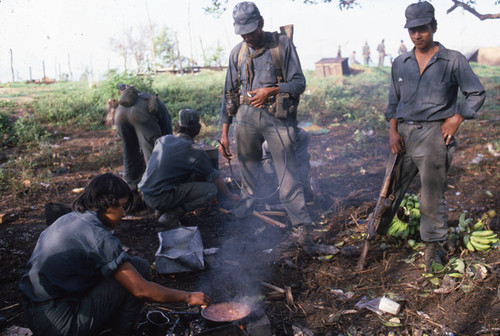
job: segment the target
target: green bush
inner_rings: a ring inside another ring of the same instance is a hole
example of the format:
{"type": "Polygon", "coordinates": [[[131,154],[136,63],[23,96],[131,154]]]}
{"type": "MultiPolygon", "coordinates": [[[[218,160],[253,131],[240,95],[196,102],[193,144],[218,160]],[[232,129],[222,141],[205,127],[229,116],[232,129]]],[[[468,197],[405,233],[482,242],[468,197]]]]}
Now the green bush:
{"type": "Polygon", "coordinates": [[[209,125],[214,124],[218,124],[220,117],[220,110],[225,77],[225,72],[216,71],[212,72],[206,72],[195,75],[190,75],[178,76],[168,75],[156,76],[154,84],[154,89],[164,101],[172,117],[173,122],[177,121],[178,117],[178,113],[181,109],[190,108],[200,111],[203,122],[209,125]]]}
{"type": "Polygon", "coordinates": [[[363,128],[378,129],[385,125],[384,113],[386,106],[389,87],[389,72],[382,70],[373,71],[367,68],[364,72],[352,76],[338,77],[317,78],[312,72],[306,72],[307,89],[302,96],[298,111],[299,119],[311,121],[324,126],[334,123],[345,123],[354,124],[358,127],[363,128]]]}
{"type": "Polygon", "coordinates": [[[149,93],[153,93],[153,81],[152,77],[140,76],[129,74],[120,74],[115,71],[111,71],[106,75],[106,79],[98,84],[97,89],[92,93],[97,97],[95,97],[101,104],[105,104],[110,99],[119,99],[119,93],[117,87],[117,83],[122,83],[135,86],[139,91],[149,93]]]}
{"type": "Polygon", "coordinates": [[[19,119],[14,123],[13,128],[13,135],[15,144],[19,147],[34,147],[39,145],[40,143],[48,141],[50,137],[48,131],[34,118],[29,116],[27,117],[23,117],[19,119]]]}

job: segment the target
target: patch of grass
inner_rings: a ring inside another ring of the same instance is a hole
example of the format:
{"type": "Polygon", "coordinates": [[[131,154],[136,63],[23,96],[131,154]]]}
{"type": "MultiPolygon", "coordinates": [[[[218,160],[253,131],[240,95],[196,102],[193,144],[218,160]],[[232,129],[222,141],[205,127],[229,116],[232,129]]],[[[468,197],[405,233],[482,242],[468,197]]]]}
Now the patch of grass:
{"type": "Polygon", "coordinates": [[[24,147],[31,148],[39,146],[41,143],[46,142],[50,139],[50,135],[43,125],[37,120],[31,116],[27,116],[19,119],[15,122],[12,128],[12,132],[15,144],[20,147],[24,147]]]}

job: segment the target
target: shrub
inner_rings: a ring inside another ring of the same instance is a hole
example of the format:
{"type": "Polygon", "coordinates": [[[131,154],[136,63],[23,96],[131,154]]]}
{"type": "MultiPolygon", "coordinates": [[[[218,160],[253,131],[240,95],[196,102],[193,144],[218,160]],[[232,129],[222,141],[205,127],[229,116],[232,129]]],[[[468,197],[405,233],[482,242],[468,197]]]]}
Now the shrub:
{"type": "Polygon", "coordinates": [[[13,127],[13,131],[14,141],[18,147],[34,147],[39,145],[40,143],[45,142],[50,138],[48,131],[34,118],[29,116],[27,117],[23,117],[19,119],[14,123],[13,127]]]}

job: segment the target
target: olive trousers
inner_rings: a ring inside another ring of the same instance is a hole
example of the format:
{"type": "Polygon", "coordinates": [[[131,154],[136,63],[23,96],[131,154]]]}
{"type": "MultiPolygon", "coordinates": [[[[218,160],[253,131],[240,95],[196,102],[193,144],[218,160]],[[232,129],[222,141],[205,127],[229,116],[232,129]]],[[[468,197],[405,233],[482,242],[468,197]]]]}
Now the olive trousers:
{"type": "Polygon", "coordinates": [[[383,216],[379,232],[385,234],[398,208],[414,177],[419,173],[421,186],[420,193],[420,208],[421,212],[420,227],[421,239],[425,242],[440,242],[446,240],[447,234],[447,227],[446,204],[444,195],[447,183],[447,175],[452,159],[457,147],[457,143],[454,137],[447,147],[441,132],[441,121],[412,123],[404,122],[398,122],[398,131],[404,140],[406,150],[398,160],[396,176],[391,183],[390,190],[395,199],[391,206],[383,216]]]}
{"type": "Polygon", "coordinates": [[[242,178],[242,199],[235,209],[235,215],[239,218],[245,217],[251,214],[254,202],[263,196],[259,191],[259,181],[262,170],[262,143],[267,141],[274,163],[279,182],[279,194],[281,203],[285,209],[293,225],[304,224],[311,224],[311,219],[306,208],[303,189],[297,169],[294,143],[296,138],[294,124],[295,120],[274,118],[268,111],[247,105],[241,105],[236,116],[235,134],[237,151],[237,156],[242,178]]]}

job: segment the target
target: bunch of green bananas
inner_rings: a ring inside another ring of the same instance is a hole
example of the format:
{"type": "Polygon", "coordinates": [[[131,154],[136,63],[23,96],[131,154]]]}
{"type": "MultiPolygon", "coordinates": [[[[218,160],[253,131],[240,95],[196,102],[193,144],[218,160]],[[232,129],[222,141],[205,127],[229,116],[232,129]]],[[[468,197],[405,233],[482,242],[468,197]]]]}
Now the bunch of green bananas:
{"type": "Polygon", "coordinates": [[[406,239],[406,238],[415,234],[419,232],[421,214],[420,213],[420,203],[418,197],[414,194],[406,193],[400,205],[397,213],[392,220],[392,221],[387,232],[388,235],[398,238],[406,239]]]}
{"type": "Polygon", "coordinates": [[[463,238],[464,245],[470,252],[479,251],[489,251],[499,245],[499,241],[498,235],[491,230],[488,225],[491,220],[496,214],[494,210],[490,210],[485,213],[472,226],[472,219],[465,219],[465,213],[462,213],[459,219],[458,230],[464,233],[463,238]]]}

